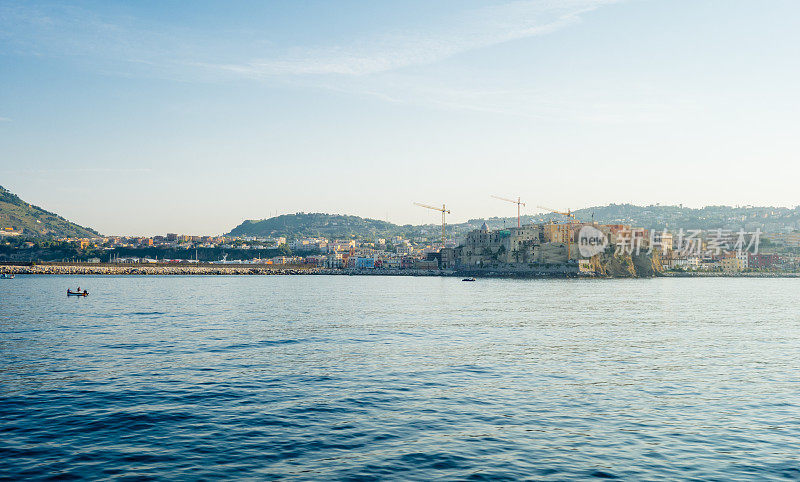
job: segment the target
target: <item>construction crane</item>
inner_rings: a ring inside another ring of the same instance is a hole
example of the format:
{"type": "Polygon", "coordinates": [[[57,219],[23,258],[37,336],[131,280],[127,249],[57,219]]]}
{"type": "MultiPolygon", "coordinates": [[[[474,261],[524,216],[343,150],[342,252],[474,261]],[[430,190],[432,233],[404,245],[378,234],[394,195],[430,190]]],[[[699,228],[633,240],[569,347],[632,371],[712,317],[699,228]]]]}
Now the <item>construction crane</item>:
{"type": "Polygon", "coordinates": [[[450,214],[450,210],[447,210],[444,203],[441,208],[436,207],[420,203],[414,202],[415,205],[425,208],[441,212],[442,214],[442,248],[446,247],[445,246],[446,234],[445,226],[446,228],[446,220],[445,218],[446,214],[450,214]]]}
{"type": "Polygon", "coordinates": [[[520,208],[521,206],[525,206],[525,202],[521,202],[521,198],[518,198],[515,202],[515,200],[502,197],[493,195],[491,195],[491,197],[497,199],[515,204],[517,205],[518,215],[518,228],[522,227],[521,226],[521,221],[520,208]]]}
{"type": "Polygon", "coordinates": [[[542,209],[554,213],[566,216],[568,219],[571,218],[571,222],[576,222],[576,219],[574,214],[569,210],[565,212],[558,211],[553,209],[542,206],[536,206],[540,209],[542,209]]]}
{"type": "MultiPolygon", "coordinates": [[[[541,209],[565,216],[570,224],[576,223],[577,221],[574,214],[569,209],[565,212],[555,210],[542,206],[536,206],[541,209]]],[[[567,252],[567,260],[571,259],[572,227],[570,227],[568,230],[568,234],[566,238],[567,252]]]]}

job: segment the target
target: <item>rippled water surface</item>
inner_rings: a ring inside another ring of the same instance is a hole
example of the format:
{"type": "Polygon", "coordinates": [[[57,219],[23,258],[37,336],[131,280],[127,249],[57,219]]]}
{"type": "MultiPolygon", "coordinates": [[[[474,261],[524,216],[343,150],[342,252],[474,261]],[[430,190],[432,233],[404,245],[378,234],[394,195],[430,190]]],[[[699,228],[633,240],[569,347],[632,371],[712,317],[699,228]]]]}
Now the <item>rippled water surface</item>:
{"type": "Polygon", "coordinates": [[[22,277],[0,281],[0,478],[148,478],[445,479],[696,478],[707,479],[800,479],[800,279],[482,280],[469,284],[453,278],[290,276],[257,277],[22,277]],[[65,289],[78,284],[91,292],[88,298],[66,298],[65,289]]]}

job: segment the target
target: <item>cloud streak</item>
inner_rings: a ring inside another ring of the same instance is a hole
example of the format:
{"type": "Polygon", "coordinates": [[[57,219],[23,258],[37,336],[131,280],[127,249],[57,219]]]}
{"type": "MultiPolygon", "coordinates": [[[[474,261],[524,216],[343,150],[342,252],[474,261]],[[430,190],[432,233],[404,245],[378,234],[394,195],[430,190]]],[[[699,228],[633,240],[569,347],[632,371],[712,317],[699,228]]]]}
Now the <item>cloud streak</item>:
{"type": "Polygon", "coordinates": [[[302,49],[273,58],[252,60],[242,63],[197,63],[201,67],[221,71],[250,78],[258,78],[291,75],[324,75],[328,74],[358,76],[387,72],[417,65],[431,64],[462,53],[529,37],[547,34],[579,21],[581,15],[619,0],[572,0],[550,1],[520,0],[500,5],[461,12],[447,19],[444,25],[423,29],[389,32],[377,38],[370,38],[348,44],[321,48],[302,49]]]}
{"type": "Polygon", "coordinates": [[[530,87],[494,84],[483,88],[459,82],[458,86],[426,74],[423,68],[454,57],[505,43],[548,34],[578,23],[590,12],[625,0],[516,0],[480,8],[456,11],[434,20],[425,21],[426,11],[417,15],[420,21],[406,28],[398,27],[380,33],[314,46],[276,46],[265,32],[227,35],[220,32],[199,32],[173,25],[156,25],[143,19],[121,16],[110,18],[78,8],[60,5],[44,7],[19,4],[0,6],[0,45],[6,44],[19,54],[65,56],[89,63],[104,75],[143,76],[183,81],[218,82],[245,79],[263,83],[290,84],[294,87],[342,92],[351,95],[370,96],[387,102],[423,104],[440,108],[539,118],[567,118],[605,122],[618,117],[617,112],[647,118],[645,103],[641,109],[629,104],[620,109],[613,102],[586,110],[587,101],[576,102],[565,92],[542,92],[530,87]]]}
{"type": "Polygon", "coordinates": [[[591,124],[659,123],[668,121],[682,116],[699,114],[699,108],[695,102],[669,94],[661,89],[645,85],[628,85],[622,92],[611,89],[599,89],[589,92],[569,86],[550,86],[546,89],[542,88],[494,85],[490,88],[471,87],[469,82],[442,83],[411,76],[390,74],[377,79],[367,76],[339,82],[316,82],[316,89],[326,89],[352,95],[366,95],[387,102],[400,104],[432,106],[443,110],[466,111],[536,120],[569,121],[591,124]]]}
{"type": "Polygon", "coordinates": [[[200,32],[169,26],[155,26],[136,18],[118,16],[109,18],[75,7],[59,5],[45,7],[11,3],[0,7],[0,42],[16,53],[79,57],[96,63],[125,61],[128,69],[140,69],[172,77],[183,71],[188,78],[202,73],[256,79],[290,76],[328,75],[359,76],[392,71],[412,66],[431,64],[459,54],[511,41],[549,33],[579,21],[583,14],[621,0],[515,0],[507,3],[469,10],[457,11],[438,21],[406,28],[398,28],[379,35],[312,47],[289,46],[277,51],[268,38],[249,39],[252,45],[269,46],[269,52],[242,52],[241,46],[220,32],[200,32]]]}

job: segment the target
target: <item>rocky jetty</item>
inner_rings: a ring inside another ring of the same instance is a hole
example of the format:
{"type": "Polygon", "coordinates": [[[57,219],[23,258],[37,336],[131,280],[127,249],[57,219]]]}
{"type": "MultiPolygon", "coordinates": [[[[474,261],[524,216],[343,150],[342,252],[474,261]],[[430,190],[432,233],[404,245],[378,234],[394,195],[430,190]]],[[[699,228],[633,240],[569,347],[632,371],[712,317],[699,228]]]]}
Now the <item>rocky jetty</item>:
{"type": "Polygon", "coordinates": [[[222,265],[218,266],[187,266],[183,265],[171,266],[125,265],[89,265],[36,264],[32,265],[8,265],[0,266],[0,273],[15,274],[71,275],[282,275],[305,274],[317,274],[317,268],[265,266],[263,267],[222,265]]]}

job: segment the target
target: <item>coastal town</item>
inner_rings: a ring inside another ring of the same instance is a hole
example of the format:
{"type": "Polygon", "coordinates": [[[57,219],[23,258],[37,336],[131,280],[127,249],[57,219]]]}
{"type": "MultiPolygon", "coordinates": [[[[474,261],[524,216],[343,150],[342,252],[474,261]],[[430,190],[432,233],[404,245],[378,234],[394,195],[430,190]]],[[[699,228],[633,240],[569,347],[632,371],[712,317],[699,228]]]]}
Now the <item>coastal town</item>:
{"type": "Polygon", "coordinates": [[[26,202],[0,186],[0,269],[10,273],[14,265],[41,265],[54,264],[96,267],[91,272],[204,273],[217,271],[247,273],[302,272],[348,274],[463,274],[473,276],[574,276],[649,277],[663,274],[734,275],[800,273],[800,207],[708,206],[699,209],[677,206],[616,204],[566,211],[537,206],[537,214],[522,214],[523,200],[493,196],[489,198],[514,204],[515,217],[474,219],[458,223],[449,223],[450,208],[418,203],[420,214],[441,216],[441,223],[397,225],[386,221],[349,215],[300,212],[244,221],[223,235],[206,235],[167,233],[151,236],[108,236],[26,202]]]}
{"type": "Polygon", "coordinates": [[[516,217],[479,219],[447,224],[449,208],[413,203],[442,217],[441,223],[402,225],[358,216],[318,213],[282,214],[259,220],[246,220],[223,235],[202,235],[171,233],[149,236],[109,236],[76,224],[26,202],[0,186],[0,272],[22,272],[13,266],[31,265],[79,265],[94,273],[261,273],[290,272],[348,274],[390,274],[500,276],[564,276],[647,277],[665,274],[731,275],[800,273],[800,207],[788,208],[710,206],[699,209],[670,206],[605,205],[574,211],[560,211],[539,206],[539,214],[523,215],[521,198],[490,197],[515,204],[516,217]]]}
{"type": "Polygon", "coordinates": [[[1,230],[0,245],[7,248],[13,245],[17,254],[37,250],[69,247],[74,255],[67,259],[52,261],[75,262],[91,265],[144,266],[183,265],[274,267],[297,267],[354,273],[385,272],[503,274],[647,276],[662,273],[699,273],[796,272],[800,263],[800,233],[752,233],[717,230],[656,230],[621,224],[586,223],[571,219],[563,223],[549,222],[492,230],[485,223],[463,235],[442,240],[432,236],[409,239],[401,237],[367,239],[363,238],[333,239],[322,237],[197,236],[171,233],[149,237],[110,236],[106,237],[59,238],[45,243],[35,240],[23,240],[20,234],[4,226],[1,230]],[[602,234],[601,249],[588,254],[584,248],[582,234],[588,226],[602,234]]]}

